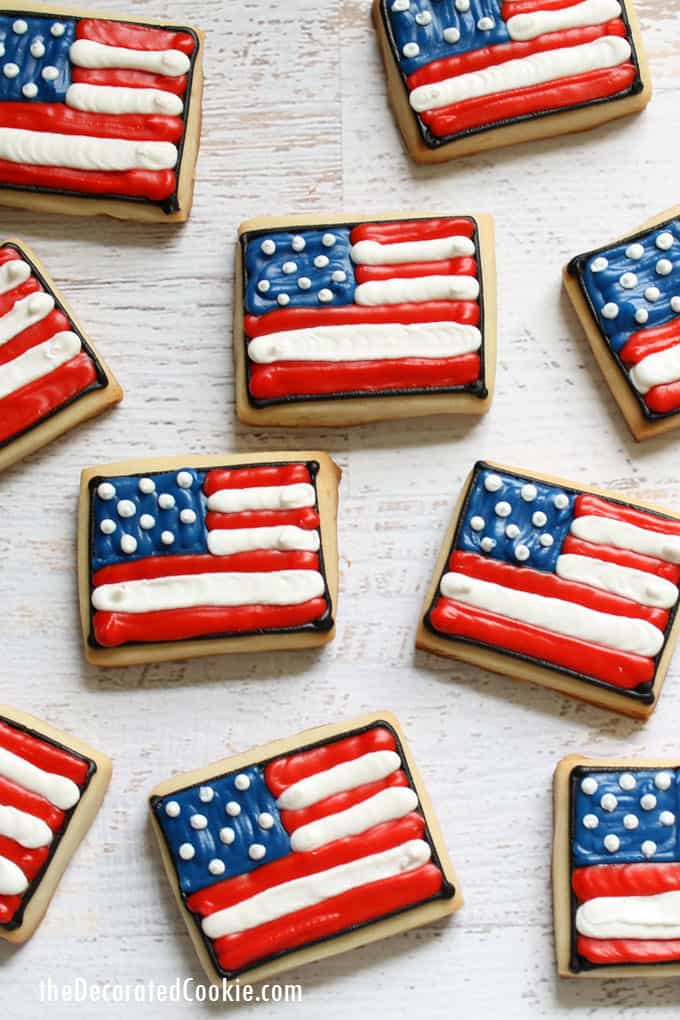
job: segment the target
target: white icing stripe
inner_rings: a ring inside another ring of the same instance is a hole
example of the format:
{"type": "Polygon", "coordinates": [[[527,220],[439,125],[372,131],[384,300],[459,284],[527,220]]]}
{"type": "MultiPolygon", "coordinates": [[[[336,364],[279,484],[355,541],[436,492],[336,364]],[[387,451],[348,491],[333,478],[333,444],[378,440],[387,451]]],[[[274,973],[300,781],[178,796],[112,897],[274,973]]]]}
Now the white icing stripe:
{"type": "Polygon", "coordinates": [[[44,292],[37,292],[15,302],[10,311],[0,318],[0,345],[4,345],[24,330],[43,320],[55,307],[54,297],[44,292]]]}
{"type": "Polygon", "coordinates": [[[455,323],[425,323],[412,325],[394,324],[389,325],[367,324],[356,326],[325,326],[270,334],[251,341],[248,347],[248,355],[253,362],[267,364],[279,361],[347,361],[410,358],[449,358],[476,351],[481,345],[481,333],[476,327],[455,323]]]}
{"type": "Polygon", "coordinates": [[[664,893],[647,896],[596,897],[578,907],[575,920],[577,931],[584,936],[601,939],[680,939],[680,891],[671,891],[664,893]]]}
{"type": "Polygon", "coordinates": [[[619,17],[621,13],[621,7],[618,0],[585,0],[570,7],[557,10],[538,11],[513,16],[507,22],[507,28],[511,39],[517,41],[526,41],[531,40],[542,34],[574,28],[602,24],[619,17]]]}
{"type": "Polygon", "coordinates": [[[323,595],[325,588],[322,574],[311,570],[283,570],[266,573],[252,573],[232,572],[173,576],[106,584],[95,589],[92,596],[93,607],[101,611],[131,613],[143,613],[200,606],[287,605],[298,604],[323,595]]]}
{"type": "Polygon", "coordinates": [[[663,645],[663,633],[647,621],[608,614],[566,601],[512,589],[458,573],[452,572],[444,575],[441,584],[441,594],[465,604],[554,632],[622,651],[650,657],[654,657],[663,645]]]}
{"type": "Polygon", "coordinates": [[[27,280],[31,274],[31,267],[23,260],[16,259],[6,263],[0,267],[0,294],[4,294],[18,286],[27,280]]]}
{"type": "Polygon", "coordinates": [[[584,556],[572,554],[558,556],[556,567],[557,574],[564,579],[578,582],[608,591],[646,606],[668,609],[675,605],[678,598],[678,589],[672,582],[647,572],[584,556]]]}
{"type": "Polygon", "coordinates": [[[103,69],[108,68],[141,70],[171,77],[176,77],[186,73],[190,68],[190,61],[187,55],[178,50],[173,49],[158,51],[148,50],[138,50],[101,44],[90,40],[80,39],[71,44],[69,52],[71,62],[77,66],[90,69],[103,69]]]}
{"type": "Polygon", "coordinates": [[[317,551],[321,545],[317,530],[308,530],[292,525],[283,525],[253,528],[212,530],[208,533],[207,542],[210,553],[218,556],[262,549],[317,551]]]}
{"type": "Polygon", "coordinates": [[[360,305],[369,306],[410,302],[427,302],[437,300],[476,300],[479,294],[479,284],[477,279],[471,276],[437,275],[413,278],[394,278],[383,281],[369,281],[358,285],[355,290],[355,302],[360,305]]]}
{"type": "Polygon", "coordinates": [[[47,375],[67,362],[81,350],[81,341],[75,333],[68,331],[56,333],[51,339],[28,350],[10,362],[0,365],[0,400],[31,382],[47,375]]]}
{"type": "Polygon", "coordinates": [[[13,840],[29,849],[35,849],[49,845],[52,840],[52,830],[43,820],[33,815],[10,806],[0,805],[0,835],[13,840]]]}
{"type": "Polygon", "coordinates": [[[83,170],[126,171],[134,169],[160,170],[175,168],[178,154],[175,145],[169,142],[139,141],[58,134],[47,132],[0,127],[0,158],[13,163],[54,166],[83,170]]]}
{"type": "Polygon", "coordinates": [[[643,394],[653,387],[677,381],[680,377],[680,344],[665,350],[654,353],[644,358],[630,370],[630,378],[637,390],[643,394]]]}
{"type": "Polygon", "coordinates": [[[76,83],[69,86],[66,95],[66,105],[82,111],[109,114],[134,114],[145,115],[150,114],[181,115],[183,111],[183,102],[177,95],[162,90],[150,88],[132,88],[113,86],[100,86],[83,83],[76,83]]]}
{"type": "Polygon", "coordinates": [[[606,36],[593,42],[577,46],[533,54],[524,58],[512,60],[477,71],[467,73],[439,82],[418,87],[410,93],[409,100],[412,108],[418,112],[437,109],[473,98],[559,80],[599,69],[614,67],[629,59],[631,52],[629,43],[620,37],[606,36]]]}
{"type": "Polygon", "coordinates": [[[80,791],[77,785],[69,778],[45,771],[4,748],[0,747],[0,775],[13,782],[41,796],[60,809],[67,810],[73,807],[80,798],[80,791]]]}
{"type": "Polygon", "coordinates": [[[381,780],[400,768],[401,762],[399,755],[395,751],[383,750],[369,753],[352,760],[340,763],[328,769],[305,778],[289,786],[278,798],[277,805],[281,810],[298,810],[309,806],[334,794],[352,789],[370,782],[381,780]]]}
{"type": "Polygon", "coordinates": [[[296,483],[278,486],[262,486],[219,490],[208,497],[208,510],[231,513],[252,510],[283,510],[313,507],[316,499],[314,487],[308,483],[296,483]]]}
{"type": "Polygon", "coordinates": [[[422,866],[428,862],[431,856],[430,846],[422,840],[411,840],[392,849],[274,886],[243,901],[204,918],[201,927],[208,938],[213,939],[247,930],[317,904],[361,886],[395,876],[422,866]]]}
{"type": "Polygon", "coordinates": [[[680,536],[668,535],[642,528],[627,522],[594,515],[585,515],[573,519],[570,530],[576,537],[592,543],[610,545],[675,563],[680,563],[680,536]]]}
{"type": "Polygon", "coordinates": [[[446,237],[420,241],[392,243],[385,244],[370,240],[363,240],[353,245],[350,254],[354,263],[366,265],[390,265],[413,262],[433,261],[463,256],[475,255],[475,245],[471,239],[464,236],[453,235],[446,237]]]}
{"type": "Polygon", "coordinates": [[[292,849],[297,852],[306,852],[314,850],[334,840],[362,833],[376,825],[405,816],[418,807],[418,797],[412,789],[404,787],[396,787],[383,790],[374,796],[349,808],[300,827],[292,834],[291,841],[292,849]]]}
{"type": "Polygon", "coordinates": [[[23,871],[15,864],[7,858],[0,856],[0,895],[18,895],[24,892],[28,886],[28,881],[23,871]]]}

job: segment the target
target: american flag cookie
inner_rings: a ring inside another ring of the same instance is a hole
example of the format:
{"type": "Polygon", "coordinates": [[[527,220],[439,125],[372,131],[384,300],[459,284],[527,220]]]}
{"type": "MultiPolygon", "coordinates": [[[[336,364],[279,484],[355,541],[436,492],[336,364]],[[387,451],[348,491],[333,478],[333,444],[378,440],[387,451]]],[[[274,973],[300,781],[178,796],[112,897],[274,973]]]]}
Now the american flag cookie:
{"type": "Polygon", "coordinates": [[[78,323],[44,266],[22,241],[8,240],[0,243],[0,472],[81,422],[102,412],[122,399],[122,390],[78,323]]]}
{"type": "Polygon", "coordinates": [[[397,720],[389,713],[380,713],[303,732],[173,778],[155,788],[150,799],[151,813],[165,868],[203,967],[214,983],[241,977],[252,982],[434,921],[456,911],[463,902],[434,811],[397,720]]]}
{"type": "Polygon", "coordinates": [[[466,481],[428,590],[416,643],[419,648],[545,686],[617,712],[636,717],[647,717],[655,708],[678,634],[678,603],[680,576],[680,515],[607,492],[492,463],[478,462],[466,481]]]}
{"type": "Polygon", "coordinates": [[[374,0],[373,14],[388,81],[389,98],[410,156],[419,163],[441,162],[470,153],[589,128],[642,109],[651,98],[651,83],[632,0],[374,0]]]}
{"type": "Polygon", "coordinates": [[[150,221],[180,221],[189,218],[201,124],[202,72],[202,35],[196,29],[19,2],[0,14],[0,204],[68,214],[106,214],[117,218],[150,221]]]}
{"type": "Polygon", "coordinates": [[[21,711],[0,705],[0,938],[17,943],[27,941],[41,921],[65,869],[93,821],[105,794],[111,776],[111,762],[86,744],[21,711]]]}
{"type": "Polygon", "coordinates": [[[680,427],[680,206],[658,215],[624,237],[572,259],[564,271],[565,287],[584,328],[593,352],[634,437],[640,440],[680,427]]]}
{"type": "Polygon", "coordinates": [[[441,216],[395,213],[368,217],[293,216],[252,220],[241,225],[237,247],[234,313],[234,348],[238,417],[250,425],[337,426],[439,413],[483,414],[489,407],[494,386],[496,329],[493,223],[489,216],[441,216]]]}
{"type": "Polygon", "coordinates": [[[680,769],[677,760],[633,759],[598,760],[572,756],[560,761],[554,777],[554,804],[553,886],[556,953],[559,975],[572,978],[651,977],[666,978],[680,975],[680,852],[678,820],[680,816],[680,769]]]}
{"type": "Polygon", "coordinates": [[[235,652],[303,648],[322,645],[333,638],[338,588],[337,517],[339,470],[327,454],[318,452],[268,453],[136,460],[86,469],[82,475],[79,511],[78,566],[81,619],[87,660],[99,665],[116,666],[235,652]]]}

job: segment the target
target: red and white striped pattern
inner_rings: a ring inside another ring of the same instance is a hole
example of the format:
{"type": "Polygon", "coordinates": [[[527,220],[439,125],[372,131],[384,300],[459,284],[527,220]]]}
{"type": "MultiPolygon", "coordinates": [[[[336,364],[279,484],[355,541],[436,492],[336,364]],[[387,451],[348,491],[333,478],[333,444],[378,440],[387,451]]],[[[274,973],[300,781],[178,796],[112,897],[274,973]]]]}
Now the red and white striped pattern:
{"type": "Polygon", "coordinates": [[[651,411],[662,414],[672,412],[680,407],[680,317],[676,317],[660,326],[640,330],[632,335],[621,350],[620,357],[629,372],[632,383],[644,397],[644,401],[651,411]]]}

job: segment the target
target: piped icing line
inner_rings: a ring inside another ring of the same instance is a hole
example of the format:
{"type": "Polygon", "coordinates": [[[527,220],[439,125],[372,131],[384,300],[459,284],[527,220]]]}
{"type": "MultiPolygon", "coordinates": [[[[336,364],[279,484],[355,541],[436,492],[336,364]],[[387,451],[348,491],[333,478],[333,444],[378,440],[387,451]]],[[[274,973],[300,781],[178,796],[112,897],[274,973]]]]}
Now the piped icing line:
{"type": "Polygon", "coordinates": [[[579,934],[589,937],[603,939],[680,939],[680,891],[676,890],[649,896],[626,896],[596,897],[579,906],[575,916],[575,927],[579,934]]]}
{"type": "Polygon", "coordinates": [[[29,849],[35,849],[49,845],[52,841],[52,829],[41,819],[32,814],[20,810],[12,806],[0,805],[0,836],[10,839],[29,849]]]}
{"type": "Polygon", "coordinates": [[[28,887],[28,881],[23,871],[12,861],[0,855],[0,895],[7,896],[16,896],[25,892],[28,887]]]}
{"type": "Polygon", "coordinates": [[[468,276],[429,276],[416,278],[394,278],[384,281],[372,281],[360,284],[356,287],[354,297],[356,304],[363,306],[393,305],[409,302],[426,302],[446,300],[453,301],[477,300],[480,291],[478,279],[468,276]]]}
{"type": "Polygon", "coordinates": [[[0,295],[4,294],[19,286],[30,278],[31,274],[31,269],[29,265],[21,259],[13,259],[0,266],[0,295]]]}
{"type": "Polygon", "coordinates": [[[56,807],[64,811],[74,807],[80,798],[80,790],[76,783],[67,777],[48,772],[29,762],[3,747],[0,747],[0,775],[11,781],[43,797],[56,807]]]}
{"type": "Polygon", "coordinates": [[[680,380],[680,344],[668,349],[651,354],[637,363],[630,371],[630,377],[636,389],[641,393],[645,394],[652,388],[680,380]]]}
{"type": "Polygon", "coordinates": [[[637,569],[606,562],[591,557],[572,554],[563,554],[557,559],[556,570],[559,577],[606,590],[644,605],[668,609],[675,605],[679,594],[677,586],[665,579],[637,569]]]}
{"type": "Polygon", "coordinates": [[[35,131],[0,127],[0,160],[18,164],[30,164],[34,166],[55,166],[60,168],[90,171],[129,171],[137,169],[157,171],[174,168],[177,162],[178,152],[174,144],[167,142],[138,142],[121,139],[97,138],[79,135],[60,135],[45,131],[35,131]]]}
{"type": "Polygon", "coordinates": [[[545,33],[562,31],[573,28],[601,24],[621,16],[621,6],[618,0],[584,0],[582,2],[553,10],[539,10],[529,13],[518,14],[508,19],[507,28],[511,39],[518,41],[527,41],[545,33]]]}
{"type": "Polygon", "coordinates": [[[533,54],[520,60],[513,60],[478,71],[465,73],[453,78],[446,79],[435,84],[419,86],[410,93],[409,100],[411,106],[418,113],[430,111],[479,97],[525,88],[598,70],[616,67],[629,59],[632,51],[628,41],[617,36],[607,36],[583,45],[533,54]]]}
{"type": "Polygon", "coordinates": [[[204,933],[208,938],[215,939],[250,929],[319,903],[357,887],[386,879],[420,867],[430,861],[431,853],[429,845],[424,840],[412,840],[395,848],[314,874],[280,884],[204,918],[201,924],[204,933]]]}
{"type": "Polygon", "coordinates": [[[353,263],[371,266],[393,265],[402,263],[435,261],[464,256],[473,256],[476,250],[474,243],[468,236],[451,236],[419,241],[387,243],[382,243],[372,240],[362,240],[352,245],[350,252],[353,263]]]}
{"type": "Polygon", "coordinates": [[[229,607],[258,605],[281,606],[293,605],[314,599],[324,594],[325,584],[321,574],[311,570],[284,570],[272,573],[256,573],[200,574],[154,578],[96,587],[92,594],[92,604],[96,610],[131,614],[157,612],[195,607],[229,607]]]}
{"type": "Polygon", "coordinates": [[[183,112],[183,102],[177,95],[160,89],[97,85],[77,83],[69,85],[66,95],[66,105],[80,111],[110,115],[149,115],[158,114],[170,116],[181,116],[183,112]]]}
{"type": "Polygon", "coordinates": [[[241,489],[231,488],[219,489],[208,496],[208,510],[226,513],[236,513],[246,511],[271,510],[289,510],[315,506],[316,500],[314,486],[306,482],[268,486],[251,486],[241,489]]]}
{"type": "Polygon", "coordinates": [[[615,546],[645,555],[667,560],[676,564],[680,563],[680,536],[672,534],[666,535],[662,533],[645,529],[626,521],[586,514],[574,518],[571,527],[573,535],[588,542],[615,546]]]}
{"type": "Polygon", "coordinates": [[[394,750],[378,750],[368,752],[356,758],[344,761],[294,782],[284,790],[278,798],[277,805],[281,810],[298,810],[307,807],[336,793],[382,779],[401,767],[400,755],[394,750]]]}
{"type": "Polygon", "coordinates": [[[0,443],[5,441],[44,419],[47,414],[58,409],[71,399],[79,396],[85,390],[99,383],[95,364],[87,352],[83,351],[50,373],[49,377],[37,380],[14,392],[4,399],[0,416],[0,443]]]}
{"type": "Polygon", "coordinates": [[[177,178],[173,170],[158,171],[143,169],[126,171],[101,171],[55,166],[49,166],[49,184],[46,184],[44,167],[17,163],[6,158],[0,160],[0,184],[27,186],[39,189],[46,186],[71,191],[87,193],[93,195],[112,195],[143,198],[156,202],[161,202],[171,197],[176,187],[177,178]]]}
{"type": "Polygon", "coordinates": [[[54,298],[49,294],[42,292],[36,292],[16,302],[6,314],[0,318],[0,347],[16,337],[19,333],[40,322],[50,314],[55,308],[54,298]]]}
{"type": "Polygon", "coordinates": [[[51,339],[30,349],[10,362],[0,365],[0,399],[49,374],[77,355],[81,349],[81,340],[75,333],[69,331],[55,334],[51,339]]]}
{"type": "Polygon", "coordinates": [[[381,791],[372,797],[346,809],[301,826],[294,831],[291,837],[291,848],[297,852],[310,852],[334,840],[358,834],[378,825],[403,817],[418,807],[418,797],[414,790],[407,787],[393,787],[381,791]]]}
{"type": "Polygon", "coordinates": [[[213,555],[220,556],[262,549],[317,551],[320,547],[320,539],[317,531],[306,530],[294,525],[282,525],[251,528],[219,529],[210,531],[207,539],[208,549],[213,555]]]}
{"type": "Polygon", "coordinates": [[[178,50],[173,49],[158,51],[136,49],[106,45],[87,39],[78,39],[70,46],[69,55],[72,63],[81,67],[95,69],[111,68],[139,70],[175,77],[188,73],[191,65],[188,56],[178,50]]]}
{"type": "Polygon", "coordinates": [[[244,320],[246,335],[251,338],[287,331],[286,326],[294,326],[299,329],[334,325],[351,327],[366,324],[396,324],[413,325],[417,323],[450,322],[478,326],[480,322],[480,306],[472,301],[438,301],[421,304],[413,302],[394,306],[388,305],[369,308],[355,305],[323,309],[301,308],[271,311],[261,316],[245,315],[244,320]]]}

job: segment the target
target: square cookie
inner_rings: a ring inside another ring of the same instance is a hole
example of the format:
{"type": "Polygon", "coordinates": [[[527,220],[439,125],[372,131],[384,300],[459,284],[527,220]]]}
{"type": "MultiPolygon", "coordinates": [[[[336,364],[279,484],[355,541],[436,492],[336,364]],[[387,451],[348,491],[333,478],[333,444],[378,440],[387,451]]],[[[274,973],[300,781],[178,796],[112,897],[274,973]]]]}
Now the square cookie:
{"type": "Polygon", "coordinates": [[[490,404],[494,384],[496,327],[493,222],[489,216],[438,217],[403,213],[349,219],[316,215],[252,220],[241,225],[237,247],[234,316],[234,347],[238,417],[250,425],[337,426],[439,413],[483,414],[490,404]]]}
{"type": "Polygon", "coordinates": [[[78,566],[81,617],[87,660],[99,665],[114,666],[225,653],[313,647],[333,639],[338,586],[336,522],[340,470],[326,454],[318,452],[268,453],[136,460],[86,469],[82,475],[79,511],[78,566]]]}
{"type": "Polygon", "coordinates": [[[626,715],[645,717],[654,711],[677,637],[680,570],[680,516],[603,490],[577,486],[556,477],[531,473],[491,463],[478,462],[466,481],[428,590],[416,642],[419,648],[464,661],[520,679],[526,679],[626,715]]]}
{"type": "Polygon", "coordinates": [[[680,427],[680,206],[654,217],[625,237],[572,259],[564,271],[565,287],[583,326],[596,359],[635,438],[640,440],[680,427]]]}
{"type": "Polygon", "coordinates": [[[556,952],[559,974],[564,977],[670,977],[680,975],[680,856],[678,850],[680,807],[680,771],[677,760],[597,760],[573,756],[560,761],[554,777],[554,804],[553,886],[556,952]]]}
{"type": "Polygon", "coordinates": [[[102,412],[122,399],[122,390],[76,320],[45,268],[22,242],[10,240],[0,243],[0,472],[81,422],[102,412]]]}
{"type": "Polygon", "coordinates": [[[106,16],[82,11],[18,2],[0,16],[0,40],[3,73],[0,77],[0,204],[68,214],[105,214],[123,219],[175,221],[189,218],[201,124],[202,70],[202,35],[194,28],[106,16]]]}
{"type": "Polygon", "coordinates": [[[651,85],[635,12],[629,0],[445,0],[374,0],[373,14],[388,81],[389,98],[410,156],[419,163],[440,162],[483,150],[590,128],[642,109],[651,97],[651,85]]]}
{"type": "Polygon", "coordinates": [[[153,825],[160,846],[164,865],[201,962],[212,983],[240,976],[251,982],[431,922],[459,909],[462,899],[434,812],[398,723],[390,713],[380,713],[303,732],[168,780],[153,791],[150,802],[153,825]]]}
{"type": "Polygon", "coordinates": [[[17,943],[27,941],[42,920],[64,870],[95,817],[107,789],[111,773],[111,761],[84,743],[20,711],[0,705],[0,938],[17,943]]]}

